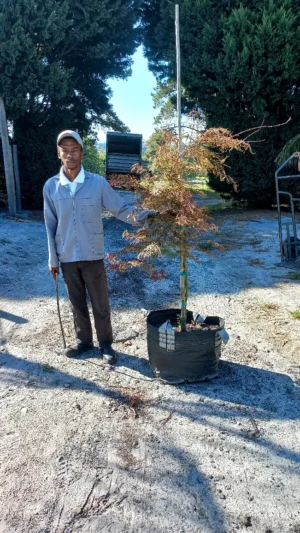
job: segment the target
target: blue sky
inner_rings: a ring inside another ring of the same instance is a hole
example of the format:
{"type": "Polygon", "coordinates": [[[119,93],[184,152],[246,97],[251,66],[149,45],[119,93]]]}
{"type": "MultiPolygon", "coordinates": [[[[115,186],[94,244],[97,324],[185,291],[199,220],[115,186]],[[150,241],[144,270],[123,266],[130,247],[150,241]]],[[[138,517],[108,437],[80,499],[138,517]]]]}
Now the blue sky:
{"type": "MultiPolygon", "coordinates": [[[[156,81],[154,76],[148,69],[147,61],[143,56],[142,46],[141,46],[133,56],[132,76],[126,80],[116,80],[112,79],[109,84],[113,92],[111,102],[115,111],[119,117],[130,129],[132,133],[142,133],[146,140],[154,130],[153,120],[158,111],[153,109],[153,103],[151,94],[156,86],[156,81]]],[[[99,131],[99,136],[100,141],[105,141],[105,133],[99,131]]]]}

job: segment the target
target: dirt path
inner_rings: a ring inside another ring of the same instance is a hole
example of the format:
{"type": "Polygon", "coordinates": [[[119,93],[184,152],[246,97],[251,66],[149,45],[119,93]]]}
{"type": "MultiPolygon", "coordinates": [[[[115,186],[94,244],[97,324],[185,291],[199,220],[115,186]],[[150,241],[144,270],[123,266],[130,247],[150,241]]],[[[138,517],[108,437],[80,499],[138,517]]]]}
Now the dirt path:
{"type": "MultiPolygon", "coordinates": [[[[96,348],[81,360],[64,360],[56,310],[54,287],[47,270],[45,230],[42,222],[0,219],[0,338],[0,406],[0,533],[73,533],[124,532],[225,533],[251,531],[259,533],[296,533],[300,531],[300,446],[299,442],[300,392],[300,323],[289,314],[299,306],[299,282],[287,279],[288,270],[275,266],[279,261],[276,216],[270,213],[234,211],[216,214],[222,230],[219,237],[227,250],[216,257],[204,256],[199,264],[190,265],[190,308],[203,314],[214,314],[224,317],[231,340],[223,350],[219,379],[206,383],[172,387],[154,380],[147,361],[144,309],[178,305],[178,265],[168,266],[169,279],[152,284],[138,271],[121,278],[118,273],[109,273],[113,325],[120,357],[115,370],[103,367],[96,348]]],[[[107,251],[119,248],[124,224],[110,217],[104,220],[107,251]]],[[[68,340],[73,341],[72,323],[63,286],[60,279],[63,319],[68,340]]]]}

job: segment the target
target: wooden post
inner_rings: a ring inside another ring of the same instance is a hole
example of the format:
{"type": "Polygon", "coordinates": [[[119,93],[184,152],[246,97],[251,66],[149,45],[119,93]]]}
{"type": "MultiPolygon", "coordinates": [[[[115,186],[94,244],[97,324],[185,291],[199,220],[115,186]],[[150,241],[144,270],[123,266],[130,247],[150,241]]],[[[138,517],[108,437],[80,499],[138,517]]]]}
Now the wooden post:
{"type": "Polygon", "coordinates": [[[13,162],[14,170],[15,185],[16,197],[16,202],[17,212],[20,213],[21,211],[21,192],[20,177],[19,173],[18,156],[18,151],[17,144],[14,142],[12,145],[13,162]]]}
{"type": "Polygon", "coordinates": [[[8,199],[9,212],[10,216],[16,216],[17,211],[16,206],[16,198],[14,178],[13,164],[12,155],[9,143],[8,131],[7,127],[6,114],[3,99],[0,95],[0,132],[2,141],[2,145],[4,162],[5,175],[7,191],[8,199]]]}
{"type": "MultiPolygon", "coordinates": [[[[186,331],[187,304],[188,292],[188,274],[187,251],[187,239],[186,230],[183,226],[181,233],[180,267],[180,301],[181,311],[180,315],[181,331],[186,331]]],[[[179,5],[176,3],[175,10],[175,23],[176,45],[177,82],[177,105],[178,127],[178,146],[179,154],[181,154],[182,148],[181,112],[181,62],[180,39],[179,5]]]]}

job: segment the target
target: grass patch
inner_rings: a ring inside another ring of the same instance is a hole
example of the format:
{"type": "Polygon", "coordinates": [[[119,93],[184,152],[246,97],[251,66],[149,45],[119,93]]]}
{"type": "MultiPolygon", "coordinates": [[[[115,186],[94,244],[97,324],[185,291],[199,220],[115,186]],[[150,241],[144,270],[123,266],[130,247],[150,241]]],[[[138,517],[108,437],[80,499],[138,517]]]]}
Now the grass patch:
{"type": "Polygon", "coordinates": [[[257,266],[261,265],[259,266],[263,265],[263,262],[259,259],[250,259],[248,262],[249,265],[252,266],[257,266]]]}
{"type": "Polygon", "coordinates": [[[208,195],[218,198],[220,198],[220,194],[209,187],[209,185],[200,183],[199,184],[195,183],[188,183],[187,182],[186,187],[191,193],[195,194],[199,194],[208,195]]]}
{"type": "Polygon", "coordinates": [[[192,175],[188,177],[187,178],[185,187],[192,193],[195,194],[201,194],[213,196],[217,198],[221,198],[220,194],[210,187],[208,183],[208,179],[204,177],[196,176],[192,176],[192,175]]]}
{"type": "Polygon", "coordinates": [[[55,371],[55,368],[50,365],[47,363],[42,366],[43,370],[44,371],[50,373],[55,371]]]}
{"type": "Polygon", "coordinates": [[[267,310],[271,310],[278,311],[279,307],[279,305],[275,303],[265,303],[262,307],[263,309],[267,311],[267,310]]]}
{"type": "Polygon", "coordinates": [[[290,313],[292,317],[292,318],[296,319],[300,319],[300,308],[297,309],[297,310],[290,312],[290,313]]]}
{"type": "Polygon", "coordinates": [[[10,240],[5,238],[1,238],[0,241],[0,243],[6,245],[6,244],[10,244],[13,242],[11,241],[10,240]]]}
{"type": "Polygon", "coordinates": [[[231,207],[224,203],[213,203],[215,204],[206,205],[204,206],[207,211],[212,211],[218,209],[222,209],[222,210],[226,209],[230,209],[231,207]]]}
{"type": "Polygon", "coordinates": [[[255,239],[250,240],[249,243],[250,245],[255,246],[260,246],[258,245],[262,244],[263,241],[259,239],[253,238],[255,239]]]}
{"type": "Polygon", "coordinates": [[[298,272],[289,272],[287,276],[290,280],[300,280],[300,273],[298,272]]]}

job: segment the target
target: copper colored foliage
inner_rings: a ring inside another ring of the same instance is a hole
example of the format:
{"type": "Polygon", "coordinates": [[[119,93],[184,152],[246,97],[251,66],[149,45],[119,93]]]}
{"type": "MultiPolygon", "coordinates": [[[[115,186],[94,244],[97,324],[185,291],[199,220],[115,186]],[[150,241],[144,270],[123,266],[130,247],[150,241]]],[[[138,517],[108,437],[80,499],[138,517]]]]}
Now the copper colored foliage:
{"type": "Polygon", "coordinates": [[[107,178],[111,186],[117,189],[133,191],[137,190],[139,188],[140,180],[146,178],[150,176],[150,172],[142,166],[136,163],[132,168],[130,174],[110,174],[107,178]]]}
{"type": "MultiPolygon", "coordinates": [[[[187,175],[194,173],[212,172],[222,180],[231,180],[226,167],[226,154],[232,150],[244,151],[250,149],[247,143],[232,136],[228,130],[220,128],[212,128],[193,138],[184,137],[181,150],[179,154],[178,139],[174,134],[167,131],[163,133],[162,141],[158,147],[152,165],[152,174],[141,167],[137,166],[135,176],[126,178],[139,197],[139,207],[154,210],[158,212],[156,216],[146,219],[140,227],[133,233],[126,230],[123,235],[128,240],[128,245],[118,253],[110,254],[110,268],[123,272],[129,268],[138,267],[144,269],[153,280],[165,277],[165,273],[155,269],[155,259],[162,254],[171,257],[178,257],[183,252],[189,258],[198,261],[196,251],[211,252],[220,245],[204,236],[209,232],[214,232],[216,229],[205,208],[197,206],[188,187],[187,175]]],[[[112,177],[111,184],[116,183],[112,177]]]]}
{"type": "Polygon", "coordinates": [[[138,187],[138,181],[136,177],[129,174],[126,175],[122,174],[110,174],[107,179],[112,187],[117,189],[133,191],[137,189],[138,187]]]}

